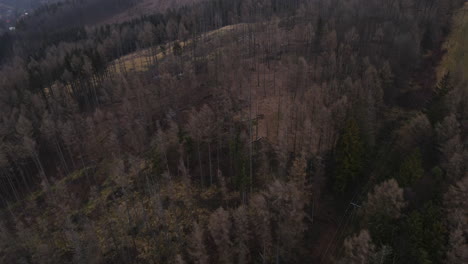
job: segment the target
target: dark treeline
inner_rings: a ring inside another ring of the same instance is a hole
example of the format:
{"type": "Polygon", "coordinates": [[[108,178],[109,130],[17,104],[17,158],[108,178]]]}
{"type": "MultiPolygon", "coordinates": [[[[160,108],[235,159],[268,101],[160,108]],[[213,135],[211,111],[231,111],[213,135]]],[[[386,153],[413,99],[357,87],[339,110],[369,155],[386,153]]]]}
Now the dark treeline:
{"type": "MultiPolygon", "coordinates": [[[[165,14],[153,15],[117,25],[107,25],[87,30],[85,26],[92,10],[109,10],[114,13],[111,7],[124,9],[135,1],[119,1],[117,5],[112,1],[74,1],[44,6],[31,16],[23,19],[18,26],[18,31],[15,35],[7,34],[3,37],[5,41],[1,49],[3,54],[9,55],[12,67],[27,68],[30,90],[35,91],[42,91],[58,80],[64,83],[81,78],[86,70],[82,68],[89,60],[90,72],[102,73],[107,68],[107,64],[115,59],[135,51],[140,48],[159,45],[177,39],[180,32],[184,32],[185,38],[215,29],[236,22],[240,22],[242,1],[211,1],[189,8],[183,8],[176,11],[172,9],[165,14]],[[80,61],[79,65],[73,65],[74,58],[80,61]],[[194,18],[206,18],[198,21],[194,18]],[[142,38],[143,33],[148,36],[142,38]],[[87,21],[82,21],[84,16],[87,21]]],[[[272,6],[272,10],[291,11],[297,4],[292,5],[276,4],[272,6]]],[[[252,14],[247,14],[245,20],[257,17],[259,10],[252,14]]],[[[26,87],[18,87],[22,92],[26,87]]],[[[272,11],[266,11],[271,17],[272,11]]]]}
{"type": "Polygon", "coordinates": [[[452,13],[462,5],[462,0],[350,0],[210,0],[117,24],[93,26],[98,22],[137,3],[124,1],[88,0],[45,6],[21,21],[15,33],[2,36],[0,54],[5,54],[0,73],[0,138],[0,196],[2,208],[0,226],[0,260],[6,263],[300,263],[312,262],[339,263],[462,263],[466,255],[466,234],[466,194],[468,101],[464,76],[450,72],[438,81],[434,71],[451,24],[452,13]]]}

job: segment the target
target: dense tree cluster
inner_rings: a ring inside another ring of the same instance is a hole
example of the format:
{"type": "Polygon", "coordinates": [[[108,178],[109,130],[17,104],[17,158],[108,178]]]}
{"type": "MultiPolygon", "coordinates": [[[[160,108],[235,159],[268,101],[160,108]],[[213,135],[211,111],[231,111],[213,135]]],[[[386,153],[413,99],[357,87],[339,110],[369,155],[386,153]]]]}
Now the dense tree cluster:
{"type": "Polygon", "coordinates": [[[134,5],[137,1],[86,0],[47,5],[20,21],[17,32],[1,36],[0,54],[8,54],[0,63],[0,189],[0,262],[15,263],[293,263],[319,261],[345,263],[462,263],[466,258],[466,184],[468,99],[463,81],[448,74],[436,85],[436,80],[420,80],[421,71],[432,71],[432,60],[449,30],[451,14],[464,1],[374,0],[327,1],[303,0],[210,0],[108,26],[95,23],[134,5]],[[403,103],[401,97],[423,95],[411,104],[403,103]],[[338,224],[331,220],[342,208],[348,207],[338,224]]]}

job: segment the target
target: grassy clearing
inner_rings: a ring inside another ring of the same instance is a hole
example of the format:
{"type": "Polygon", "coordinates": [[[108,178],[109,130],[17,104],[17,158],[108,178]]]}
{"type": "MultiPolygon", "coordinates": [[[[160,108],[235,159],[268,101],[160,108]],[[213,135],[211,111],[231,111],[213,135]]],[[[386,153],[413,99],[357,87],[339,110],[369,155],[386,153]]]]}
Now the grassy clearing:
{"type": "Polygon", "coordinates": [[[439,80],[446,72],[450,72],[455,74],[458,76],[463,76],[464,80],[468,79],[468,3],[465,3],[464,7],[457,11],[453,19],[453,28],[451,33],[444,45],[444,49],[446,49],[447,53],[444,57],[437,71],[437,76],[439,80]]]}
{"type": "MultiPolygon", "coordinates": [[[[148,49],[140,50],[122,57],[112,62],[111,67],[110,65],[112,71],[114,66],[116,73],[121,73],[125,72],[124,69],[128,71],[141,72],[147,71],[150,67],[152,63],[151,50],[149,47],[148,49]]],[[[157,57],[158,60],[164,58],[165,54],[158,52],[157,57]]]]}
{"type": "MultiPolygon", "coordinates": [[[[122,57],[112,62],[111,66],[111,70],[114,70],[118,73],[123,73],[125,68],[129,72],[133,71],[136,72],[143,72],[148,70],[154,62],[154,58],[151,57],[152,49],[157,49],[157,53],[156,58],[158,61],[164,59],[165,56],[173,53],[173,49],[175,42],[170,42],[165,45],[165,50],[163,53],[159,47],[155,47],[137,51],[122,57]]],[[[208,32],[204,34],[203,38],[210,38],[220,38],[224,36],[228,33],[241,27],[244,24],[236,24],[223,27],[219,29],[208,32]]],[[[190,39],[184,42],[179,42],[180,46],[183,48],[188,46],[192,44],[193,40],[190,39]]]]}

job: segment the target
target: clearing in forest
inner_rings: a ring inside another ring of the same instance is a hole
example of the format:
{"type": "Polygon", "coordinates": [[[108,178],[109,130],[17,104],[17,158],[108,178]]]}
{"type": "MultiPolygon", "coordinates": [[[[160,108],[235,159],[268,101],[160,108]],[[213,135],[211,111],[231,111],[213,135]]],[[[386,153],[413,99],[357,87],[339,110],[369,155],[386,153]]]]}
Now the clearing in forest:
{"type": "MultiPolygon", "coordinates": [[[[155,46],[137,51],[130,54],[124,56],[111,62],[110,67],[116,67],[114,68],[117,73],[121,73],[126,71],[130,71],[143,72],[149,70],[151,66],[155,64],[157,60],[161,60],[167,55],[173,53],[173,48],[176,42],[178,42],[181,48],[187,47],[193,43],[193,39],[189,39],[186,41],[180,41],[168,42],[164,45],[160,46],[155,46]],[[164,51],[160,48],[164,46],[164,51]]],[[[234,30],[239,28],[245,24],[240,24],[230,25],[206,33],[201,36],[201,38],[204,38],[204,44],[208,40],[212,40],[226,35],[234,30]]]]}

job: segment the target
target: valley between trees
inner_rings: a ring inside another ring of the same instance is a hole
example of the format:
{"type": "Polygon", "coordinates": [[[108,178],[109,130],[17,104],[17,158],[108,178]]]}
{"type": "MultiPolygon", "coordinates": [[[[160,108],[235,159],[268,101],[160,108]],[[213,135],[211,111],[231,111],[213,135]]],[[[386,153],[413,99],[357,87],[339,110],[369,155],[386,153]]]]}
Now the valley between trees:
{"type": "Polygon", "coordinates": [[[109,0],[83,0],[45,5],[18,22],[17,30],[0,35],[0,263],[410,263],[463,263],[468,261],[468,115],[467,6],[462,0],[349,0],[217,0],[173,2],[171,8],[153,1],[153,10],[134,11],[150,6],[147,1],[121,0],[113,6],[109,0]]]}

